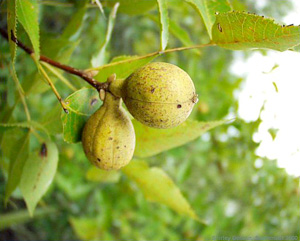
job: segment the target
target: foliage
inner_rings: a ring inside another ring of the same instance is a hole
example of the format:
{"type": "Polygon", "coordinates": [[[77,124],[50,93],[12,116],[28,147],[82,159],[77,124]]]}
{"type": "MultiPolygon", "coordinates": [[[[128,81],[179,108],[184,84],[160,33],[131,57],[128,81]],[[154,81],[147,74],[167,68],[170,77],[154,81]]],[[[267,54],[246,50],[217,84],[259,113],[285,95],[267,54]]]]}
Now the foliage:
{"type": "MultiPolygon", "coordinates": [[[[167,0],[141,0],[100,1],[104,9],[104,16],[98,6],[86,1],[64,1],[11,0],[0,2],[1,17],[0,27],[7,27],[9,38],[16,37],[34,50],[34,61],[11,41],[0,41],[0,91],[2,100],[0,104],[1,181],[0,200],[7,205],[1,205],[1,239],[52,240],[69,240],[73,239],[96,240],[200,240],[220,234],[247,236],[260,235],[297,235],[299,215],[295,213],[299,201],[298,181],[277,167],[274,160],[259,160],[264,164],[259,168],[254,165],[258,158],[254,153],[258,144],[251,140],[260,122],[246,123],[240,119],[227,123],[228,115],[237,112],[237,101],[232,94],[243,81],[230,73],[229,68],[232,58],[232,50],[263,48],[282,51],[299,48],[299,26],[280,26],[268,18],[235,10],[256,10],[245,1],[167,0]],[[68,114],[63,112],[48,84],[38,73],[37,62],[41,54],[59,62],[85,70],[85,74],[103,83],[111,74],[116,73],[118,78],[125,78],[139,68],[155,59],[175,64],[188,72],[195,84],[200,101],[194,109],[189,120],[174,129],[160,130],[145,127],[133,119],[137,141],[135,159],[121,171],[105,172],[90,166],[82,150],[80,139],[82,127],[90,115],[96,111],[102,103],[95,89],[89,88],[83,80],[46,64],[42,66],[64,101],[68,114]],[[198,44],[198,49],[183,51],[182,45],[188,47],[198,44]],[[31,219],[25,211],[25,205],[33,216],[31,219]]],[[[271,11],[278,3],[271,1],[269,5],[271,11]]]]}

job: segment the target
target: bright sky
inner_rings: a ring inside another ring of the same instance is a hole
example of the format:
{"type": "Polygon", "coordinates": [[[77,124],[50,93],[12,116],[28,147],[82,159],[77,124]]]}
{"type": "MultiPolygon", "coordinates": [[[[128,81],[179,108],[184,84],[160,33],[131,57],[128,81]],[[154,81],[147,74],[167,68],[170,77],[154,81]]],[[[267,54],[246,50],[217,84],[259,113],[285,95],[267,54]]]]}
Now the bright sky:
{"type": "MultiPolygon", "coordinates": [[[[254,141],[260,143],[260,147],[256,150],[256,154],[261,157],[266,157],[270,159],[277,159],[278,166],[286,169],[287,173],[300,177],[300,53],[288,51],[284,52],[268,51],[267,57],[258,52],[254,52],[250,58],[244,60],[241,52],[236,51],[234,64],[232,66],[231,71],[237,75],[245,78],[244,84],[240,90],[235,93],[239,101],[238,117],[248,121],[253,121],[258,119],[263,104],[265,103],[265,107],[261,113],[262,122],[257,132],[253,137],[254,141]],[[273,141],[271,134],[267,131],[271,128],[278,129],[276,137],[273,141]],[[272,71],[273,66],[279,66],[272,71]],[[275,85],[278,87],[277,93],[275,85]]],[[[295,8],[294,11],[284,18],[283,22],[296,25],[300,24],[300,0],[293,0],[295,8]]],[[[263,164],[259,158],[254,164],[260,168],[263,164]]],[[[268,1],[258,1],[262,4],[268,1]]]]}

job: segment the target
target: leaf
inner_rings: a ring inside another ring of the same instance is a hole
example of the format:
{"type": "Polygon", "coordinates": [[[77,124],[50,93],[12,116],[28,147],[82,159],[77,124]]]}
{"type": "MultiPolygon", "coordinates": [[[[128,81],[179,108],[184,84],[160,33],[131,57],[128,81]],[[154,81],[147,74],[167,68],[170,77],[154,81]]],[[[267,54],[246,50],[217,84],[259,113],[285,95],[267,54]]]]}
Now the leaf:
{"type": "Polygon", "coordinates": [[[24,167],[21,179],[20,186],[21,191],[23,195],[29,212],[32,217],[36,206],[38,202],[46,192],[52,182],[56,172],[58,160],[58,151],[56,146],[52,141],[47,141],[41,145],[41,149],[36,152],[30,154],[26,163],[24,167]]]}
{"type": "Polygon", "coordinates": [[[7,28],[9,44],[10,47],[11,59],[13,63],[15,62],[16,50],[16,45],[11,39],[11,32],[13,32],[13,34],[16,38],[17,37],[16,28],[17,23],[16,4],[16,0],[9,0],[11,1],[7,1],[7,28]]]}
{"type": "Polygon", "coordinates": [[[135,120],[132,120],[135,129],[136,137],[136,146],[135,150],[134,155],[142,158],[152,156],[157,154],[168,150],[185,144],[197,138],[209,130],[223,124],[227,121],[220,120],[222,121],[201,122],[193,120],[188,120],[183,123],[175,128],[167,129],[157,129],[148,127],[135,120]]]}
{"type": "Polygon", "coordinates": [[[29,139],[30,135],[28,130],[24,130],[16,128],[7,130],[4,134],[1,145],[2,150],[4,155],[10,160],[9,167],[8,177],[5,190],[5,195],[4,199],[5,203],[6,203],[13,192],[19,184],[21,177],[24,165],[28,156],[29,148],[29,139]]]}
{"type": "Polygon", "coordinates": [[[111,11],[108,22],[107,30],[104,43],[102,45],[98,53],[96,53],[94,57],[92,59],[92,66],[95,67],[99,66],[104,64],[105,60],[105,54],[106,48],[111,38],[112,32],[114,27],[115,21],[116,16],[119,5],[117,2],[114,7],[111,11]]]}
{"type": "Polygon", "coordinates": [[[21,23],[28,35],[31,42],[32,43],[35,55],[35,57],[38,61],[40,54],[39,32],[38,13],[38,4],[37,0],[16,0],[17,6],[17,14],[19,22],[21,23]]]}
{"type": "Polygon", "coordinates": [[[100,240],[100,239],[102,232],[102,231],[99,226],[99,222],[97,218],[79,218],[71,217],[70,220],[71,225],[77,236],[82,240],[100,240]]]}
{"type": "Polygon", "coordinates": [[[94,166],[93,166],[91,167],[90,167],[86,174],[86,179],[90,181],[96,182],[107,183],[115,183],[119,181],[120,177],[120,172],[115,170],[109,171],[102,170],[94,166]]]}
{"type": "Polygon", "coordinates": [[[84,0],[77,3],[78,5],[78,9],[77,11],[73,16],[64,30],[63,35],[62,33],[61,38],[70,40],[74,40],[75,39],[79,36],[82,29],[82,25],[84,20],[84,18],[86,11],[86,4],[88,0],[84,0]]]}
{"type": "Polygon", "coordinates": [[[4,123],[0,123],[0,129],[15,128],[15,127],[20,128],[31,129],[35,129],[43,132],[49,135],[48,131],[39,123],[34,121],[25,121],[23,122],[16,122],[4,123]]]}
{"type": "Polygon", "coordinates": [[[57,211],[53,208],[45,207],[47,208],[40,208],[35,211],[35,219],[34,219],[29,215],[27,210],[20,210],[7,213],[3,214],[1,214],[0,225],[0,230],[4,230],[7,228],[9,228],[15,225],[18,225],[26,223],[41,217],[48,216],[48,215],[56,212],[57,211]]]}
{"type": "Polygon", "coordinates": [[[161,44],[160,49],[161,51],[165,50],[166,47],[168,43],[169,33],[169,22],[168,11],[167,0],[157,0],[158,7],[159,13],[161,32],[161,44]]]}
{"type": "Polygon", "coordinates": [[[278,24],[274,23],[274,20],[266,18],[254,14],[250,14],[242,12],[230,12],[226,13],[218,14],[216,20],[212,33],[213,33],[213,41],[221,47],[233,50],[241,50],[257,48],[266,48],[280,51],[284,51],[300,44],[300,26],[281,26],[278,24]]]}
{"type": "Polygon", "coordinates": [[[67,103],[67,107],[69,112],[68,114],[62,111],[61,117],[63,125],[63,132],[65,142],[73,143],[81,141],[81,133],[85,123],[89,117],[91,115],[99,108],[102,102],[99,98],[99,94],[95,89],[87,88],[82,88],[72,94],[66,98],[65,102],[67,103]]]}
{"type": "Polygon", "coordinates": [[[103,2],[103,6],[105,4],[111,7],[113,7],[118,1],[120,4],[119,11],[130,15],[142,14],[150,10],[155,6],[156,2],[156,0],[105,0],[101,2],[103,2]]]}
{"type": "Polygon", "coordinates": [[[63,129],[62,127],[61,116],[61,105],[59,104],[57,104],[49,111],[43,116],[41,120],[41,124],[46,128],[49,133],[53,135],[62,133],[63,129]]]}
{"type": "Polygon", "coordinates": [[[132,160],[128,165],[121,169],[129,178],[136,182],[139,187],[142,191],[147,200],[160,203],[165,205],[169,207],[177,212],[188,216],[194,219],[198,220],[198,218],[192,209],[190,205],[178,188],[167,174],[163,170],[156,167],[150,168],[145,161],[136,161],[132,160]]]}
{"type": "Polygon", "coordinates": [[[148,55],[142,56],[133,56],[130,58],[116,62],[111,63],[95,68],[93,68],[86,71],[98,71],[97,75],[93,78],[101,82],[105,82],[109,76],[115,73],[116,73],[118,79],[126,78],[136,70],[147,64],[159,55],[159,52],[148,55]]]}
{"type": "Polygon", "coordinates": [[[230,3],[226,0],[220,0],[216,1],[208,0],[185,0],[189,3],[195,7],[202,17],[208,33],[210,38],[212,39],[212,28],[215,22],[216,18],[215,14],[216,12],[221,13],[230,11],[231,9],[230,3]]]}

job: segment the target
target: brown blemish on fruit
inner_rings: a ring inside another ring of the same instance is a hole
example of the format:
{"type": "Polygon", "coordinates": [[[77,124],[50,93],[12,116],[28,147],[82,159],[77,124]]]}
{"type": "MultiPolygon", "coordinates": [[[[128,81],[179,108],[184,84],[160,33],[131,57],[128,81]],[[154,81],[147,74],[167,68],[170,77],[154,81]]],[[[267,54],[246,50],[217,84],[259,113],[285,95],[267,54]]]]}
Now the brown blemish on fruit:
{"type": "Polygon", "coordinates": [[[41,147],[40,154],[42,158],[47,157],[47,147],[45,143],[42,143],[41,147]]]}
{"type": "Polygon", "coordinates": [[[95,105],[98,101],[96,98],[93,98],[90,103],[91,106],[95,105]]]}

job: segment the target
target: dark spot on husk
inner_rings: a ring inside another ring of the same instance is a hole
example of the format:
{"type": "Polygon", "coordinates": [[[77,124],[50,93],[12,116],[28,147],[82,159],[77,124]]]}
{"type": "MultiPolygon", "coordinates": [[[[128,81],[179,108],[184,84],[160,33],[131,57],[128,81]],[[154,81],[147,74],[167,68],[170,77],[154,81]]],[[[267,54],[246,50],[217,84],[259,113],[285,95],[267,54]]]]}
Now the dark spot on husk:
{"type": "Polygon", "coordinates": [[[182,106],[183,105],[179,104],[178,103],[177,108],[181,108],[182,106]]]}
{"type": "Polygon", "coordinates": [[[41,157],[47,157],[47,147],[45,143],[42,143],[40,153],[41,157]]]}
{"type": "Polygon", "coordinates": [[[93,98],[90,103],[91,106],[95,105],[98,101],[96,98],[93,98]]]}

